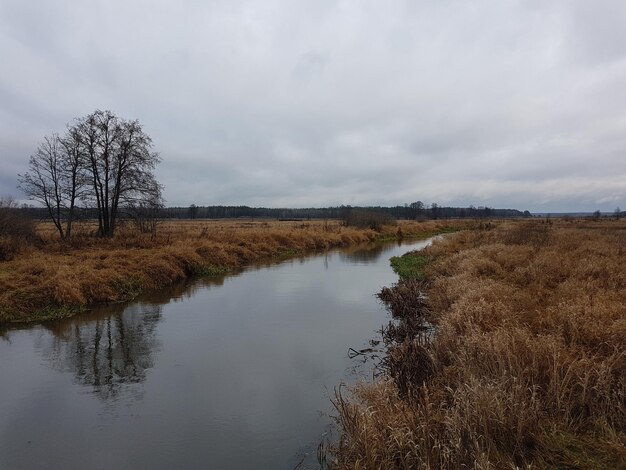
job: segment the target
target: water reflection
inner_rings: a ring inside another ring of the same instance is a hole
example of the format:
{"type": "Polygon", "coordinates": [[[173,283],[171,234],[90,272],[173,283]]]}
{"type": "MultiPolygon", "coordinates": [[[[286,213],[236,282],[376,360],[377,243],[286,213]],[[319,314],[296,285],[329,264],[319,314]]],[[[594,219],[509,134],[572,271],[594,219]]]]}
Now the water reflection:
{"type": "MultiPolygon", "coordinates": [[[[137,384],[145,381],[149,369],[154,368],[154,353],[159,347],[158,337],[156,333],[157,325],[162,318],[162,313],[165,305],[194,297],[198,291],[223,286],[225,275],[184,281],[144,295],[131,304],[114,304],[95,307],[88,312],[72,319],[49,323],[44,326],[51,334],[43,336],[37,341],[41,354],[55,370],[71,372],[79,384],[90,387],[96,396],[104,400],[114,399],[118,397],[126,385],[137,384]]],[[[130,395],[134,395],[141,390],[137,389],[130,395]]]]}
{"type": "MultiPolygon", "coordinates": [[[[82,469],[88,461],[90,468],[230,468],[315,468],[315,450],[331,422],[327,415],[333,411],[329,399],[336,384],[372,377],[381,345],[370,341],[386,320],[385,312],[373,294],[396,279],[387,258],[409,251],[409,246],[371,245],[278,263],[266,262],[224,278],[199,279],[180,283],[139,298],[134,304],[102,307],[75,318],[33,327],[8,330],[0,346],[0,468],[82,469]]],[[[413,249],[429,243],[413,243],[413,249]]]]}
{"type": "Polygon", "coordinates": [[[90,387],[96,395],[105,400],[116,397],[124,385],[142,382],[146,379],[147,371],[154,366],[153,354],[158,345],[155,333],[157,324],[162,316],[162,305],[137,303],[124,307],[116,306],[101,309],[83,320],[57,323],[48,327],[53,334],[45,336],[42,340],[49,343],[41,345],[43,356],[49,360],[55,369],[72,372],[77,382],[90,387]]]}
{"type": "MultiPolygon", "coordinates": [[[[351,249],[347,249],[339,253],[340,258],[344,261],[356,263],[369,263],[374,262],[380,259],[382,255],[390,249],[389,244],[373,243],[372,244],[357,246],[351,249]]],[[[397,246],[401,246],[400,241],[397,246]]]]}
{"type": "Polygon", "coordinates": [[[169,286],[164,287],[158,290],[141,295],[137,300],[144,303],[149,303],[155,305],[162,305],[187,299],[194,297],[198,291],[218,287],[223,286],[226,278],[238,276],[241,272],[236,273],[232,273],[228,275],[205,277],[201,277],[184,280],[169,286]]]}

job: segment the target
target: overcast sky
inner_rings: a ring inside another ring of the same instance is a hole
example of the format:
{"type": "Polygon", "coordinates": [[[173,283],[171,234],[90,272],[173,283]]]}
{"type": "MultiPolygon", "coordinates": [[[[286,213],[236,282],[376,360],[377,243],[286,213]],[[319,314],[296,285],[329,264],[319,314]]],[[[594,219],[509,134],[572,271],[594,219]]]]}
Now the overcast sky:
{"type": "Polygon", "coordinates": [[[287,207],[375,204],[388,205],[415,202],[519,208],[546,212],[626,208],[626,2],[619,0],[532,0],[332,1],[155,1],[0,0],[0,196],[22,197],[16,189],[16,175],[25,171],[28,158],[44,135],[64,131],[65,124],[96,109],[108,109],[125,118],[139,119],[163,158],[156,175],[164,185],[167,205],[218,204],[287,207]]]}

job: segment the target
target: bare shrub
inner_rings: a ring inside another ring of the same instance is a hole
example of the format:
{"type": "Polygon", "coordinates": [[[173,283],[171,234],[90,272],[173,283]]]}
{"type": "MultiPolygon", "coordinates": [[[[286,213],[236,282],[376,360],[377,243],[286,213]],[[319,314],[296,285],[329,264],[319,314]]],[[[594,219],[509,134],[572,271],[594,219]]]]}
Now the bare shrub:
{"type": "Polygon", "coordinates": [[[424,341],[418,338],[412,339],[407,337],[399,346],[391,349],[389,354],[386,359],[386,365],[391,376],[395,382],[400,394],[405,397],[410,394],[417,393],[420,387],[424,386],[431,378],[435,372],[435,363],[431,353],[425,346],[424,341]]]}
{"type": "Polygon", "coordinates": [[[0,261],[10,260],[26,246],[37,240],[34,221],[18,208],[14,201],[10,199],[0,199],[0,261]]]}
{"type": "Polygon", "coordinates": [[[142,233],[152,234],[152,236],[156,236],[158,226],[161,222],[161,210],[163,206],[160,202],[141,202],[128,208],[128,212],[136,228],[142,233]]]}

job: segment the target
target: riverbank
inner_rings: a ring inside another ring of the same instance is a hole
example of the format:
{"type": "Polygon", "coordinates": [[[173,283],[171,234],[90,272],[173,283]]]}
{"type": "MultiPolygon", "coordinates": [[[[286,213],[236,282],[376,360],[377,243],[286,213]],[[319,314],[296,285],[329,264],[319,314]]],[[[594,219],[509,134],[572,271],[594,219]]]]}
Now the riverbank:
{"type": "Polygon", "coordinates": [[[213,276],[227,273],[259,261],[288,258],[335,248],[400,237],[426,238],[438,233],[468,227],[472,222],[456,221],[399,222],[398,226],[385,226],[379,231],[346,227],[335,221],[277,222],[233,220],[229,221],[174,221],[161,224],[156,235],[139,233],[129,227],[120,229],[113,239],[100,239],[87,234],[93,229],[89,226],[77,227],[71,245],[58,241],[50,224],[42,224],[38,229],[43,243],[28,247],[11,261],[0,262],[0,324],[34,322],[72,316],[95,304],[128,301],[143,292],[159,289],[191,276],[213,276]]]}
{"type": "Polygon", "coordinates": [[[386,379],[361,385],[335,399],[343,436],[334,450],[335,468],[626,468],[626,236],[625,221],[516,221],[450,235],[419,253],[393,262],[404,278],[392,288],[380,292],[398,320],[384,331],[388,346],[386,379]]]}

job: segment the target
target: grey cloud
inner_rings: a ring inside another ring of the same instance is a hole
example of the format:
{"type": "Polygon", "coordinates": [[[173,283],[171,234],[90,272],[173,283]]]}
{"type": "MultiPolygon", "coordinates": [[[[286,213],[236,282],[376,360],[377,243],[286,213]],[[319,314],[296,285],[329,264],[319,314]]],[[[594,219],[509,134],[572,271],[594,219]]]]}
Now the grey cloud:
{"type": "Polygon", "coordinates": [[[323,71],[324,68],[329,61],[328,57],[320,53],[313,51],[309,51],[300,55],[297,60],[296,66],[294,68],[293,74],[296,79],[306,81],[318,78],[323,71]]]}
{"type": "Polygon", "coordinates": [[[305,4],[275,0],[264,2],[235,1],[137,2],[28,2],[5,0],[0,6],[0,194],[15,194],[15,174],[24,171],[28,157],[44,134],[61,131],[71,119],[101,107],[142,122],[164,160],[158,171],[168,204],[241,204],[275,206],[304,206],[334,204],[394,204],[414,201],[518,207],[544,211],[613,209],[616,204],[626,208],[626,90],[623,86],[626,76],[626,8],[613,1],[560,0],[555,2],[483,0],[471,3],[458,0],[420,2],[322,1],[305,4]]]}

